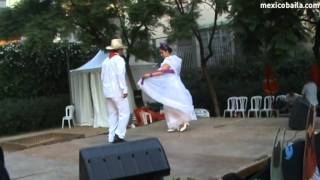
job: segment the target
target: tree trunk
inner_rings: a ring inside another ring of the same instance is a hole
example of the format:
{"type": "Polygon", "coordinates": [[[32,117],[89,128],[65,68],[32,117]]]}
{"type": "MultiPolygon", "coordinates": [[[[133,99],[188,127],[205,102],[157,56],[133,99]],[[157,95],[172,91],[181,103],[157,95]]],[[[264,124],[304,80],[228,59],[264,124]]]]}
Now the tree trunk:
{"type": "Polygon", "coordinates": [[[320,51],[319,53],[320,49],[320,19],[316,24],[315,43],[314,41],[313,52],[315,57],[318,63],[319,61],[320,63],[320,51]]]}
{"type": "MultiPolygon", "coordinates": [[[[143,106],[143,100],[142,102],[141,92],[139,93],[135,92],[138,91],[136,83],[133,76],[132,70],[129,64],[129,60],[130,56],[128,56],[125,58],[126,64],[126,69],[129,82],[132,88],[133,93],[132,91],[134,97],[133,97],[134,99],[135,107],[139,107],[143,106]],[[136,95],[137,93],[138,95],[138,96],[136,95]],[[140,97],[139,95],[140,93],[140,97]]],[[[141,91],[140,89],[139,91],[141,91]]]]}
{"type": "Polygon", "coordinates": [[[217,95],[214,87],[213,82],[210,76],[210,74],[209,74],[206,66],[201,66],[201,68],[207,82],[209,90],[211,101],[213,104],[214,112],[217,117],[220,117],[221,116],[220,111],[217,95]]]}
{"type": "Polygon", "coordinates": [[[68,42],[65,54],[66,58],[67,73],[68,77],[68,81],[69,97],[69,104],[70,104],[74,103],[72,101],[72,94],[71,85],[70,70],[70,56],[69,54],[70,46],[68,42]]]}
{"type": "Polygon", "coordinates": [[[135,81],[133,75],[131,68],[129,64],[129,60],[126,59],[126,69],[128,77],[129,82],[132,88],[132,90],[137,90],[137,86],[135,81]]]}
{"type": "Polygon", "coordinates": [[[213,83],[213,82],[207,69],[206,64],[204,49],[203,43],[199,32],[196,32],[199,30],[195,30],[193,31],[199,44],[200,57],[201,61],[201,67],[203,75],[204,75],[207,82],[208,88],[209,88],[210,98],[213,105],[215,115],[218,117],[220,117],[220,110],[218,100],[215,89],[213,83]]]}

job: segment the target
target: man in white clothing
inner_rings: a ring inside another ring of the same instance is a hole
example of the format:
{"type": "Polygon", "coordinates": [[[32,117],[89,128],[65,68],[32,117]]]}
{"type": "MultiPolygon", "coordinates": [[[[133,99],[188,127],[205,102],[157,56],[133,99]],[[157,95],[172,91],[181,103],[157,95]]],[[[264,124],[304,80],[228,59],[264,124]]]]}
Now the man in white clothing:
{"type": "Polygon", "coordinates": [[[126,132],[126,128],[128,123],[130,114],[128,98],[127,97],[128,95],[126,81],[126,76],[125,61],[121,56],[125,47],[122,43],[121,39],[113,39],[110,46],[105,47],[109,52],[109,56],[102,64],[101,76],[103,87],[103,92],[106,99],[106,105],[108,110],[109,118],[109,134],[108,141],[111,143],[115,143],[124,142],[126,132]]]}
{"type": "Polygon", "coordinates": [[[309,79],[304,86],[301,93],[304,98],[308,100],[311,105],[316,106],[318,105],[317,92],[317,86],[313,81],[309,79]]]}

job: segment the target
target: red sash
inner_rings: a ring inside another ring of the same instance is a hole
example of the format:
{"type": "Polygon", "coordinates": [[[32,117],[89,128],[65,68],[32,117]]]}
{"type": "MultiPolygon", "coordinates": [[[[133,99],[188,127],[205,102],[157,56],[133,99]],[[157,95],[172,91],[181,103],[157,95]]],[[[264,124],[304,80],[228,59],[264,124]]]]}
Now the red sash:
{"type": "Polygon", "coordinates": [[[113,56],[118,55],[120,55],[116,52],[113,51],[109,52],[109,58],[110,60],[113,56]]]}

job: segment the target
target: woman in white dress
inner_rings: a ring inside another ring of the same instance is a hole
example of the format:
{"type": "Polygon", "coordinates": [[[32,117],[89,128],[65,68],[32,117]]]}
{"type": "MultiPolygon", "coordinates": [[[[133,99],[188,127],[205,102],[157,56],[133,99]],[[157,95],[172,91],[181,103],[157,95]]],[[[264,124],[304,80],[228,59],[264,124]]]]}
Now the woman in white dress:
{"type": "Polygon", "coordinates": [[[163,104],[164,106],[164,112],[168,128],[168,132],[180,131],[181,132],[186,130],[190,126],[189,121],[197,119],[195,115],[194,110],[191,94],[189,92],[185,87],[180,78],[180,73],[181,69],[182,59],[175,55],[172,55],[172,50],[167,44],[161,43],[160,46],[160,54],[165,60],[161,63],[161,67],[157,71],[149,73],[144,74],[142,78],[138,83],[141,89],[148,95],[155,100],[163,104]]]}

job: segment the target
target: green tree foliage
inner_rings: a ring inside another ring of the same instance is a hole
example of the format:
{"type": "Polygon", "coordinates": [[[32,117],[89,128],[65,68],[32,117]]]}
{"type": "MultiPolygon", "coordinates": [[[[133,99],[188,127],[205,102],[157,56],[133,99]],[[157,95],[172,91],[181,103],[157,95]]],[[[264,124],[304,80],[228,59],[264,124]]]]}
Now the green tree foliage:
{"type": "Polygon", "coordinates": [[[58,37],[65,41],[71,33],[75,34],[79,41],[88,47],[93,46],[103,49],[110,44],[111,38],[122,38],[128,47],[125,58],[127,62],[127,68],[131,84],[134,90],[136,86],[128,62],[132,53],[138,58],[149,59],[151,54],[150,41],[151,34],[158,23],[159,18],[163,15],[166,9],[162,4],[163,0],[155,0],[151,1],[145,0],[138,0],[134,1],[128,0],[119,1],[115,0],[46,0],[42,1],[34,0],[25,0],[18,3],[13,9],[6,9],[0,15],[0,39],[13,39],[23,37],[26,39],[23,43],[26,48],[30,50],[31,53],[36,52],[44,52],[45,48],[49,47],[53,40],[58,37]]]}
{"type": "Polygon", "coordinates": [[[150,53],[149,40],[154,29],[158,24],[158,20],[166,12],[166,7],[162,4],[163,0],[155,0],[151,1],[145,0],[138,0],[134,1],[128,0],[119,1],[115,0],[96,0],[92,1],[82,0],[46,0],[42,1],[34,0],[24,0],[19,3],[13,8],[6,8],[0,15],[0,39],[10,39],[22,37],[27,38],[25,43],[36,49],[50,43],[58,34],[62,39],[69,36],[73,32],[79,40],[88,46],[93,45],[103,49],[110,43],[111,38],[122,37],[129,48],[127,53],[134,54],[139,58],[150,57],[150,53]],[[140,48],[144,49],[143,53],[140,48]]]}
{"type": "Polygon", "coordinates": [[[21,37],[25,37],[24,43],[26,48],[28,48],[30,52],[40,52],[52,44],[52,40],[56,37],[57,34],[67,34],[68,30],[70,30],[70,25],[67,20],[69,19],[65,17],[63,9],[59,1],[45,0],[47,1],[29,0],[20,1],[14,8],[8,8],[0,13],[0,39],[16,39],[21,37]]]}
{"type": "Polygon", "coordinates": [[[71,33],[75,33],[79,39],[81,41],[89,46],[94,45],[103,49],[110,41],[112,36],[114,36],[116,29],[115,23],[111,21],[115,16],[115,12],[106,8],[110,5],[111,1],[105,1],[99,0],[93,1],[75,0],[71,1],[67,0],[47,0],[43,1],[33,0],[25,0],[20,2],[12,8],[8,8],[0,14],[0,38],[9,39],[21,37],[25,37],[26,39],[24,45],[33,50],[41,49],[41,47],[51,44],[54,39],[58,34],[62,39],[68,37],[71,33]]]}
{"type": "Polygon", "coordinates": [[[76,34],[80,41],[87,45],[94,45],[100,48],[100,49],[104,49],[110,42],[112,38],[116,36],[118,31],[117,22],[115,19],[117,16],[117,11],[110,7],[112,6],[112,0],[96,0],[92,1],[82,0],[62,0],[64,9],[67,16],[73,26],[72,32],[76,34]]]}
{"type": "Polygon", "coordinates": [[[199,48],[202,72],[207,82],[208,87],[210,94],[210,96],[214,110],[216,116],[220,116],[220,111],[219,104],[215,88],[212,80],[209,74],[207,67],[207,63],[209,59],[213,56],[213,50],[212,46],[213,42],[213,38],[217,28],[217,20],[219,15],[228,10],[228,5],[227,0],[193,0],[189,1],[179,0],[175,0],[173,1],[169,1],[169,7],[173,7],[170,12],[171,18],[170,23],[172,30],[169,34],[171,40],[190,39],[193,35],[198,42],[199,48]],[[208,5],[214,12],[214,16],[212,22],[213,25],[210,28],[210,32],[209,41],[207,42],[202,39],[197,20],[199,16],[199,6],[202,4],[208,5]]]}
{"type": "Polygon", "coordinates": [[[20,98],[8,98],[0,101],[0,112],[3,116],[0,119],[1,126],[0,127],[0,136],[20,133],[25,132],[41,130],[49,128],[56,128],[57,126],[61,126],[61,119],[65,114],[65,105],[69,103],[69,99],[68,95],[57,95],[49,97],[42,97],[32,98],[28,97],[20,98]]]}
{"type": "MultiPolygon", "coordinates": [[[[306,27],[308,27],[313,35],[313,42],[314,40],[312,51],[313,49],[314,56],[318,62],[319,65],[320,63],[320,9],[312,8],[314,9],[305,9],[301,14],[300,20],[304,23],[306,27]]],[[[319,0],[305,0],[302,2],[309,3],[315,3],[319,4],[320,2],[319,0]]]]}
{"type": "Polygon", "coordinates": [[[124,12],[128,12],[120,15],[122,32],[125,39],[128,45],[130,53],[135,54],[139,58],[145,58],[151,56],[151,50],[149,45],[152,31],[153,32],[154,28],[158,27],[160,18],[166,11],[166,7],[162,4],[163,0],[155,0],[151,1],[147,0],[140,0],[136,1],[126,0],[123,5],[124,9],[124,12]],[[140,50],[143,49],[143,51],[140,50]]]}
{"type": "Polygon", "coordinates": [[[85,50],[76,44],[66,45],[68,44],[51,44],[51,46],[42,53],[31,53],[21,45],[9,45],[0,47],[0,100],[2,99],[11,97],[16,98],[20,98],[44,96],[49,96],[57,94],[67,94],[69,90],[68,85],[66,58],[66,51],[68,51],[71,64],[70,63],[70,68],[77,68],[96,52],[96,49],[89,50],[85,50]]]}
{"type": "MultiPolygon", "coordinates": [[[[151,35],[155,28],[159,26],[159,21],[160,17],[165,14],[166,10],[166,6],[163,5],[164,0],[152,0],[154,1],[146,0],[138,0],[134,1],[130,0],[116,1],[114,0],[114,8],[118,13],[118,18],[120,25],[120,32],[124,40],[128,47],[128,51],[126,52],[125,59],[128,62],[132,54],[139,58],[144,59],[148,59],[152,54],[152,50],[150,46],[150,41],[151,35]]],[[[137,89],[136,84],[133,79],[132,75],[129,78],[131,85],[133,89],[137,89]]],[[[132,74],[131,69],[129,67],[127,62],[128,74],[132,74]]]]}
{"type": "MultiPolygon", "coordinates": [[[[256,57],[262,57],[264,60],[269,62],[293,56],[294,50],[301,47],[301,42],[308,40],[309,36],[308,27],[304,26],[300,19],[301,19],[306,9],[295,9],[291,8],[279,9],[268,9],[260,8],[260,3],[266,2],[267,3],[274,3],[279,2],[274,0],[270,1],[256,1],[232,0],[231,3],[231,13],[230,11],[231,24],[241,42],[242,49],[245,55],[256,57]]],[[[287,2],[293,2],[292,0],[287,2]]]]}

